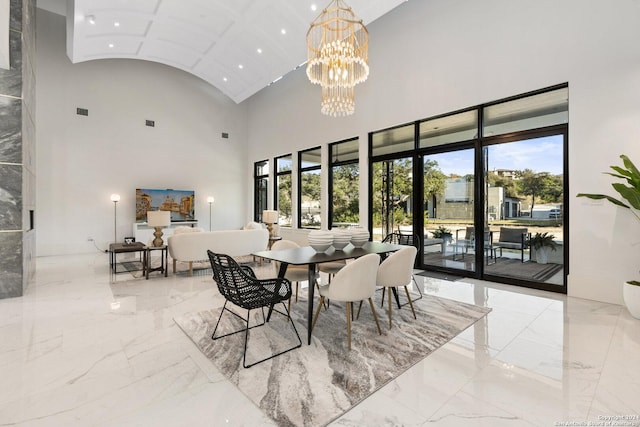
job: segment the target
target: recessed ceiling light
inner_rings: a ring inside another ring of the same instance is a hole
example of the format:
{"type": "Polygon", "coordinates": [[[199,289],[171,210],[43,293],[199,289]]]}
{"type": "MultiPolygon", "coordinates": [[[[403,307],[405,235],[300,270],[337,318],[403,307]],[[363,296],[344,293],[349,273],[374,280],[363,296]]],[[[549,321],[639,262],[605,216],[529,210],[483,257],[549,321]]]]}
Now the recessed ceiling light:
{"type": "Polygon", "coordinates": [[[262,53],[262,49],[260,48],[258,48],[257,51],[257,53],[261,54],[262,53]]]}
{"type": "Polygon", "coordinates": [[[86,18],[86,19],[91,25],[95,25],[96,21],[95,20],[95,16],[91,15],[87,15],[86,18]]]}
{"type": "Polygon", "coordinates": [[[114,21],[114,27],[119,27],[120,25],[120,23],[116,21],[115,23],[114,21]]]}
{"type": "Polygon", "coordinates": [[[242,64],[239,64],[238,67],[239,69],[243,69],[244,68],[242,64]]]}
{"type": "Polygon", "coordinates": [[[223,77],[223,81],[226,82],[228,81],[227,77],[223,77]]]}
{"type": "Polygon", "coordinates": [[[314,11],[318,10],[317,9],[317,5],[316,4],[312,4],[311,6],[311,10],[314,11]]]}
{"type": "Polygon", "coordinates": [[[281,34],[285,35],[287,31],[285,31],[287,30],[283,28],[282,30],[281,28],[281,34]]]}
{"type": "Polygon", "coordinates": [[[109,48],[113,48],[114,46],[113,42],[112,44],[111,42],[108,46],[109,48]]]}

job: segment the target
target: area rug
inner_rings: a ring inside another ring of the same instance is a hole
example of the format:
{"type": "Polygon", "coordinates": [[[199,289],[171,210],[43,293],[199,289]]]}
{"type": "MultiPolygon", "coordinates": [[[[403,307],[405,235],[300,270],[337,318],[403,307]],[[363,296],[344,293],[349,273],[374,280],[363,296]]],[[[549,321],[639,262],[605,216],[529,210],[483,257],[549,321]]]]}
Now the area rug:
{"type": "MultiPolygon", "coordinates": [[[[311,345],[306,344],[306,313],[307,303],[304,299],[292,304],[292,315],[303,343],[302,347],[247,369],[242,368],[244,334],[240,333],[214,341],[210,338],[221,310],[220,308],[196,313],[190,313],[174,318],[175,322],[217,368],[269,417],[279,426],[323,426],[337,418],[487,314],[491,309],[426,295],[414,304],[418,319],[414,320],[408,306],[393,311],[393,328],[389,331],[386,313],[375,300],[382,333],[378,334],[368,303],[364,304],[359,318],[352,323],[352,350],[347,352],[346,324],[344,304],[332,303],[328,310],[322,310],[314,331],[311,345]]],[[[275,353],[297,342],[293,330],[284,316],[274,314],[270,323],[250,330],[247,363],[275,353]]],[[[222,334],[242,328],[242,323],[227,312],[221,322],[222,334]]],[[[254,310],[254,321],[261,320],[260,311],[254,310]]]]}

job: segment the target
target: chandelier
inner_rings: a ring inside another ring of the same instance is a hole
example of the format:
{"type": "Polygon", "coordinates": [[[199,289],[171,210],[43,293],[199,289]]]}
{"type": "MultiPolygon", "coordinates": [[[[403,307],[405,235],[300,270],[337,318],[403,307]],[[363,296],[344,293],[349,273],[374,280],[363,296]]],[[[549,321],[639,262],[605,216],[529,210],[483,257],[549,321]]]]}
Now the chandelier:
{"type": "Polygon", "coordinates": [[[322,86],[322,94],[321,113],[331,116],[344,116],[353,114],[355,109],[354,92],[355,85],[365,81],[369,75],[368,56],[368,31],[361,19],[357,18],[350,7],[341,0],[333,0],[312,23],[307,33],[307,39],[308,59],[306,72],[311,83],[318,84],[322,86]]]}

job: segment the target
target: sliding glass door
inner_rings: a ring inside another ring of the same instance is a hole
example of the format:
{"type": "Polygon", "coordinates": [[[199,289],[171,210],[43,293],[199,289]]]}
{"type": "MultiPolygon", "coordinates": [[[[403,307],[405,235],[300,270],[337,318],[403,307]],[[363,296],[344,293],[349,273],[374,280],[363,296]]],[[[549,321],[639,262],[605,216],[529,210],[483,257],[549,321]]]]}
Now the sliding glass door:
{"type": "Polygon", "coordinates": [[[373,214],[373,240],[381,240],[390,233],[400,231],[413,234],[413,171],[413,162],[411,158],[400,158],[398,159],[378,161],[373,163],[373,198],[372,202],[373,214]]]}
{"type": "Polygon", "coordinates": [[[486,251],[485,275],[506,279],[536,282],[546,287],[563,286],[565,253],[564,236],[564,185],[563,160],[564,134],[553,135],[518,140],[484,147],[485,165],[484,182],[485,194],[484,217],[491,234],[491,245],[486,251]]]}
{"type": "Polygon", "coordinates": [[[476,245],[474,229],[474,192],[475,188],[474,169],[474,149],[461,150],[422,156],[423,172],[424,221],[423,244],[423,262],[425,266],[450,268],[475,272],[475,257],[476,245]]]}

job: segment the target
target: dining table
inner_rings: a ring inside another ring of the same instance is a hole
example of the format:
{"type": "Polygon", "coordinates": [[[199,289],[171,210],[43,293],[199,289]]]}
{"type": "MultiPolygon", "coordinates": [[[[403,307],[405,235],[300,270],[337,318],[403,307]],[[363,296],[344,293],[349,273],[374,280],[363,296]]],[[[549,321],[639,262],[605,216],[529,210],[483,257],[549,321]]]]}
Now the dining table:
{"type": "MultiPolygon", "coordinates": [[[[376,242],[367,242],[361,247],[355,248],[351,243],[341,250],[337,250],[332,247],[324,252],[318,252],[310,246],[306,246],[294,248],[278,250],[268,250],[251,253],[251,255],[278,262],[281,264],[278,272],[278,277],[284,277],[286,270],[289,265],[308,265],[308,299],[307,332],[308,344],[311,344],[312,328],[312,320],[314,311],[314,296],[316,276],[316,266],[321,263],[353,259],[369,254],[379,254],[383,258],[388,254],[402,249],[407,246],[395,244],[376,242]]],[[[269,321],[271,313],[271,309],[266,320],[269,321]]]]}

